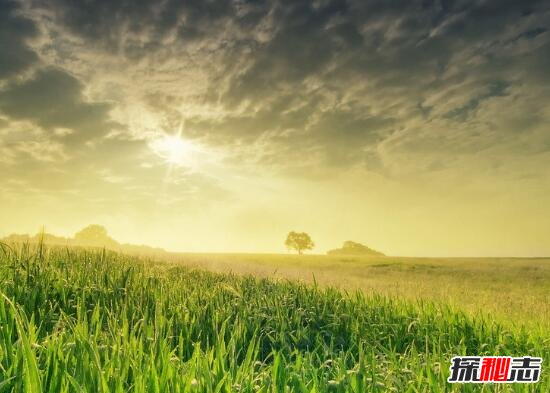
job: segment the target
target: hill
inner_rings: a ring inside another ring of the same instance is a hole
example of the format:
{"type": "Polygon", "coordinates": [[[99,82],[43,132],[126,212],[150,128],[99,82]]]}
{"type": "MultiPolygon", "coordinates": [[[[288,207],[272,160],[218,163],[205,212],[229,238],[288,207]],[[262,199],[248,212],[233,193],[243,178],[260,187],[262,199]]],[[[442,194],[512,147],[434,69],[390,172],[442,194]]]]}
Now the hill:
{"type": "Polygon", "coordinates": [[[351,241],[346,241],[341,248],[331,250],[326,253],[329,255],[335,255],[366,256],[377,256],[375,257],[385,256],[385,254],[370,248],[360,243],[355,242],[351,241]]]}

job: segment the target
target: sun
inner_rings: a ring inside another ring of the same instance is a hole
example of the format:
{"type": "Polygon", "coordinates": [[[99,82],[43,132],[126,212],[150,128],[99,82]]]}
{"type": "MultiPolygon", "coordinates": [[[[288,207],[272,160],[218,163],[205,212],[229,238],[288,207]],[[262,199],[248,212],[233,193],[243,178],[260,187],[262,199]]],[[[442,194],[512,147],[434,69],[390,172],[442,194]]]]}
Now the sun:
{"type": "Polygon", "coordinates": [[[193,147],[191,143],[178,136],[172,135],[166,135],[151,142],[151,147],[154,153],[165,160],[168,164],[179,165],[184,165],[188,163],[193,149],[193,147]]]}

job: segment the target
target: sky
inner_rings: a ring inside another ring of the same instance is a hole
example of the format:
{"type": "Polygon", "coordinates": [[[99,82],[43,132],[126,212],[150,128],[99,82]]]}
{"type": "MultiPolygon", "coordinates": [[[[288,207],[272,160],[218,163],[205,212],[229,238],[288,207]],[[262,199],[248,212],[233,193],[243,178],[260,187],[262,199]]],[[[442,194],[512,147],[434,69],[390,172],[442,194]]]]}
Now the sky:
{"type": "Polygon", "coordinates": [[[314,253],[323,253],[350,239],[391,255],[426,256],[550,256],[550,1],[387,1],[383,0],[319,1],[102,0],[79,2],[64,0],[0,1],[0,235],[45,231],[68,236],[90,223],[101,224],[120,242],[143,243],[176,251],[285,252],[284,241],[289,230],[308,231],[316,245],[314,253]]]}

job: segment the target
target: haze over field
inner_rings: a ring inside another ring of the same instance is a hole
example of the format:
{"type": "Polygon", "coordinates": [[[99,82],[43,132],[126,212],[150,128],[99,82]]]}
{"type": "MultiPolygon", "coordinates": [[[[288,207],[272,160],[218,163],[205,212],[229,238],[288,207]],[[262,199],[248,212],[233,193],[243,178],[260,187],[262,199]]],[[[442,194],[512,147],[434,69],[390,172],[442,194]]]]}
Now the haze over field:
{"type": "Polygon", "coordinates": [[[24,0],[0,2],[0,238],[11,233],[35,233],[44,224],[47,232],[68,236],[90,223],[103,224],[120,243],[146,244],[171,250],[281,252],[285,236],[290,230],[307,231],[317,245],[313,252],[322,253],[351,239],[393,255],[486,256],[550,256],[550,4],[545,1],[404,1],[400,4],[382,1],[195,1],[85,2],[24,0]]]}

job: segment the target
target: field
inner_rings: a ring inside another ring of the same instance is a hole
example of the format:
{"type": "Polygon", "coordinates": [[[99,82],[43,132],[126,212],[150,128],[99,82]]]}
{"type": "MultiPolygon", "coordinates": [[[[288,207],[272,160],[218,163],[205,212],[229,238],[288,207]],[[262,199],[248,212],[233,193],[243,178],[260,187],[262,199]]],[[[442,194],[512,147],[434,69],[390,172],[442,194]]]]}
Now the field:
{"type": "Polygon", "coordinates": [[[550,328],[550,258],[416,258],[394,257],[353,257],[316,255],[224,254],[174,254],[168,259],[187,266],[225,273],[247,274],[262,277],[297,280],[308,283],[316,282],[322,286],[329,286],[348,291],[360,290],[368,294],[382,294],[414,301],[427,300],[458,308],[470,314],[494,318],[509,325],[527,326],[531,329],[550,328]]]}
{"type": "Polygon", "coordinates": [[[0,392],[346,392],[549,391],[548,362],[549,345],[547,320],[548,261],[487,261],[453,261],[390,259],[365,261],[310,257],[214,255],[172,255],[167,262],[154,262],[110,252],[57,248],[2,248],[0,255],[0,392]],[[453,386],[447,384],[449,360],[454,354],[544,356],[542,380],[537,385],[453,386]],[[535,308],[537,329],[521,327],[534,323],[526,310],[519,310],[514,324],[497,306],[503,293],[509,293],[502,302],[507,311],[519,305],[535,308]],[[486,307],[503,318],[484,317],[473,310],[486,307]],[[312,282],[314,271],[316,284],[284,279],[293,277],[312,282]],[[464,313],[457,306],[462,295],[466,300],[464,313]],[[207,267],[224,273],[209,272],[192,266],[207,267]],[[416,292],[428,301],[415,302],[416,292]],[[485,294],[475,306],[476,293],[485,294]],[[336,283],[348,292],[329,287],[336,283]],[[446,300],[457,304],[447,307],[446,300]]]}

